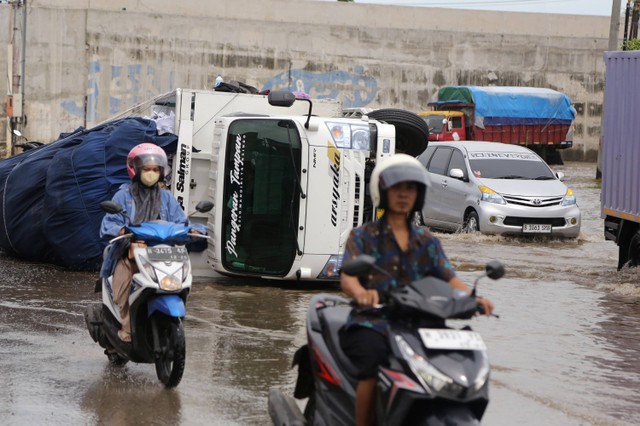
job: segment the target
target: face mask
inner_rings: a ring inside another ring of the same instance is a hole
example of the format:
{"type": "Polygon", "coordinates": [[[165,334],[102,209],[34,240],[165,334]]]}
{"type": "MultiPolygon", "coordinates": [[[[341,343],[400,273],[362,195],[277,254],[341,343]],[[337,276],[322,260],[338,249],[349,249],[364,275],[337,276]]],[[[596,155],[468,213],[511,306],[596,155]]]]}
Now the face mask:
{"type": "Polygon", "coordinates": [[[145,171],[140,174],[140,180],[145,186],[150,187],[154,185],[158,182],[160,175],[158,172],[150,171],[145,171]]]}

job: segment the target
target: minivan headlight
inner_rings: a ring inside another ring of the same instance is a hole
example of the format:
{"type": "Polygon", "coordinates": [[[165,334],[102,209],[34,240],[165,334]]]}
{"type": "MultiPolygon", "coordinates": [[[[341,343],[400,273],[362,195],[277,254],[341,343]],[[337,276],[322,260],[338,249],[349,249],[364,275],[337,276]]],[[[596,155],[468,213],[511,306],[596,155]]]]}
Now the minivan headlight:
{"type": "Polygon", "coordinates": [[[575,195],[572,189],[568,188],[565,194],[565,195],[562,200],[561,205],[562,206],[566,206],[575,205],[577,200],[575,195]]]}
{"type": "Polygon", "coordinates": [[[502,196],[491,189],[485,186],[481,185],[478,187],[481,192],[481,200],[486,201],[491,203],[500,204],[504,205],[506,202],[502,196]]]}

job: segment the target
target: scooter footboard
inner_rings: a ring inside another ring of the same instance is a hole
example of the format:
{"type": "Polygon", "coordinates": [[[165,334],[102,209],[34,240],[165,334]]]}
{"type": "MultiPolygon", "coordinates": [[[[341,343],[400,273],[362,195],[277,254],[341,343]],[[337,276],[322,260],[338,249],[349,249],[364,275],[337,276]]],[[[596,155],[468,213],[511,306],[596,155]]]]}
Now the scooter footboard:
{"type": "Polygon", "coordinates": [[[179,317],[181,318],[186,316],[186,307],[183,300],[180,296],[173,294],[169,295],[162,295],[152,298],[148,303],[148,315],[149,317],[156,312],[159,312],[171,317],[179,317]]]}

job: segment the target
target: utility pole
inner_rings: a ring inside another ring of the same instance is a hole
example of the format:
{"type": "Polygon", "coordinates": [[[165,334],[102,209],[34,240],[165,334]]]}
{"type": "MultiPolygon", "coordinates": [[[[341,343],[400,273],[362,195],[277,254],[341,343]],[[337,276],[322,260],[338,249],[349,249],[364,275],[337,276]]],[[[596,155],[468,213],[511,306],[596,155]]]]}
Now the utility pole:
{"type": "Polygon", "coordinates": [[[619,44],[618,37],[620,25],[621,0],[613,0],[611,17],[610,22],[610,31],[609,38],[608,51],[613,51],[619,49],[619,44]]]}
{"type": "Polygon", "coordinates": [[[26,0],[9,0],[8,2],[11,8],[9,28],[9,44],[7,47],[8,82],[7,86],[6,113],[7,119],[6,156],[14,155],[15,151],[16,137],[12,130],[23,126],[25,121],[23,111],[25,55],[26,45],[26,0]],[[21,14],[21,19],[19,19],[19,11],[21,14]]]}
{"type": "MultiPolygon", "coordinates": [[[[608,49],[610,51],[620,50],[618,36],[619,32],[621,8],[621,0],[613,0],[610,24],[610,31],[608,49]]],[[[604,111],[602,111],[601,120],[599,142],[599,147],[597,159],[596,175],[596,179],[601,179],[601,157],[604,128],[604,111]]]]}

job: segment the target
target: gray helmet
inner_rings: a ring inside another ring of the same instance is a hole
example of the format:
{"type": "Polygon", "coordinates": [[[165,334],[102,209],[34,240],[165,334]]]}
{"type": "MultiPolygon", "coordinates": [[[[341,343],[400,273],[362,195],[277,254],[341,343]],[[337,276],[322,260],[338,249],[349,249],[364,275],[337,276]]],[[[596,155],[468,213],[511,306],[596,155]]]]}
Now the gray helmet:
{"type": "Polygon", "coordinates": [[[418,185],[418,196],[414,205],[412,211],[421,211],[424,204],[427,185],[427,176],[425,168],[417,159],[406,154],[396,154],[377,164],[372,173],[370,180],[370,194],[374,207],[383,209],[387,208],[387,200],[386,191],[391,187],[401,182],[416,182],[418,185]]]}

